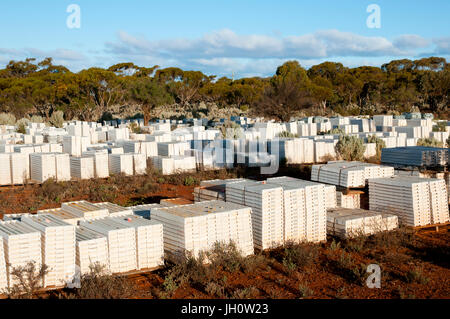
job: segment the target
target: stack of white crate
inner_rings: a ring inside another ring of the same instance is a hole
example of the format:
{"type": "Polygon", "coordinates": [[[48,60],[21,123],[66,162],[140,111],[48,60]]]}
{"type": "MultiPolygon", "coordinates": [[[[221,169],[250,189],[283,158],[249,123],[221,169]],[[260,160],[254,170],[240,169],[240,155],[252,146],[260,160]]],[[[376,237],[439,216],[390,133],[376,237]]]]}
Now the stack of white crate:
{"type": "Polygon", "coordinates": [[[164,175],[169,175],[174,173],[175,171],[174,162],[174,158],[169,157],[155,156],[156,157],[152,157],[152,165],[157,169],[164,175]]]}
{"type": "Polygon", "coordinates": [[[305,222],[304,221],[305,228],[305,240],[309,242],[321,242],[326,240],[326,209],[327,203],[325,185],[323,184],[306,181],[289,177],[278,177],[274,178],[269,178],[266,182],[286,186],[293,186],[304,190],[304,197],[303,204],[304,202],[305,222]]]}
{"type": "Polygon", "coordinates": [[[360,208],[360,194],[358,193],[344,194],[341,192],[336,192],[336,200],[337,198],[336,206],[339,207],[352,209],[353,208],[360,208]]]}
{"type": "Polygon", "coordinates": [[[0,162],[2,163],[0,166],[0,185],[10,185],[12,181],[11,173],[10,156],[8,153],[2,154],[0,152],[0,162]]]}
{"type": "Polygon", "coordinates": [[[71,157],[70,160],[70,171],[72,178],[86,179],[95,178],[94,161],[93,157],[84,156],[82,157],[71,157]]]}
{"type": "Polygon", "coordinates": [[[109,154],[109,168],[110,174],[120,174],[122,173],[126,175],[133,175],[133,155],[131,154],[109,154]]]}
{"type": "Polygon", "coordinates": [[[335,208],[327,211],[327,230],[329,234],[344,238],[354,237],[362,235],[371,235],[379,232],[392,230],[398,227],[398,216],[359,209],[335,208]]]}
{"type": "Polygon", "coordinates": [[[326,204],[327,209],[330,208],[335,208],[337,205],[337,199],[336,186],[332,185],[325,185],[326,204]]]}
{"type": "Polygon", "coordinates": [[[133,227],[136,231],[137,265],[137,269],[142,270],[162,266],[164,263],[164,253],[163,230],[163,224],[152,220],[148,220],[135,215],[129,215],[125,216],[112,218],[112,220],[120,223],[129,227],[133,227]]]}
{"type": "Polygon", "coordinates": [[[174,170],[177,172],[195,171],[196,169],[196,164],[195,157],[191,156],[173,156],[174,166],[174,170]]]}
{"type": "Polygon", "coordinates": [[[207,224],[207,215],[199,215],[186,210],[183,205],[178,207],[157,208],[151,211],[151,220],[159,222],[164,225],[164,250],[175,256],[183,256],[188,252],[192,253],[195,256],[199,256],[202,251],[206,251],[208,247],[208,242],[207,233],[208,229],[207,224]]]}
{"type": "Polygon", "coordinates": [[[283,208],[283,190],[282,186],[265,184],[253,181],[247,181],[239,182],[226,184],[226,201],[250,207],[252,208],[252,217],[253,239],[255,247],[259,249],[264,249],[273,248],[281,245],[284,241],[283,208]]]}
{"type": "Polygon", "coordinates": [[[98,207],[91,203],[84,201],[76,201],[74,202],[70,202],[62,203],[61,207],[63,210],[82,215],[84,219],[92,219],[105,217],[109,216],[108,209],[102,207],[98,207]]]}
{"type": "Polygon", "coordinates": [[[447,172],[444,177],[447,187],[448,200],[450,204],[450,173],[447,172]]]}
{"type": "Polygon", "coordinates": [[[4,243],[4,251],[7,271],[8,283],[9,287],[12,287],[18,283],[11,274],[12,270],[16,267],[24,266],[29,262],[35,262],[36,268],[39,269],[42,264],[41,241],[41,233],[27,225],[19,221],[5,221],[0,223],[0,238],[3,237],[4,243]]]}
{"type": "Polygon", "coordinates": [[[8,288],[8,283],[6,265],[4,250],[3,239],[4,238],[0,237],[0,291],[4,290],[4,289],[8,288]]]}
{"type": "Polygon", "coordinates": [[[224,180],[216,179],[214,180],[201,181],[199,187],[194,188],[194,201],[196,202],[214,200],[220,200],[225,201],[225,190],[226,184],[235,182],[240,181],[249,181],[245,179],[228,179],[224,180]]]}
{"type": "Polygon", "coordinates": [[[75,226],[67,223],[51,215],[33,215],[22,217],[22,222],[27,224],[33,228],[39,230],[42,235],[42,262],[49,267],[49,271],[44,278],[44,287],[65,285],[68,282],[72,282],[75,275],[75,226]]]}
{"type": "Polygon", "coordinates": [[[94,162],[94,176],[97,178],[107,178],[109,175],[109,167],[108,154],[107,150],[102,150],[104,151],[88,151],[82,154],[86,155],[84,156],[89,156],[93,158],[94,162]]]}
{"type": "MultiPolygon", "coordinates": [[[[142,141],[124,141],[123,144],[124,152],[127,153],[136,153],[143,154],[147,157],[146,158],[159,155],[158,154],[158,149],[157,144],[156,142],[142,141]]],[[[144,137],[145,139],[145,134],[144,137]]]]}
{"type": "Polygon", "coordinates": [[[218,242],[227,244],[231,242],[235,243],[238,250],[245,256],[253,254],[253,241],[251,215],[251,209],[240,205],[219,201],[206,201],[200,203],[152,209],[150,218],[164,224],[164,246],[165,250],[174,255],[183,255],[189,252],[196,256],[213,248],[214,244],[218,242]]]}
{"type": "Polygon", "coordinates": [[[56,174],[55,155],[51,153],[30,153],[31,171],[31,179],[39,182],[43,182],[51,178],[56,178],[56,174]]]}
{"type": "Polygon", "coordinates": [[[83,152],[85,152],[90,144],[90,138],[85,136],[63,136],[63,149],[64,153],[67,153],[74,156],[81,156],[83,152]]]}
{"type": "Polygon", "coordinates": [[[434,219],[441,223],[449,221],[448,203],[446,196],[441,195],[445,190],[445,184],[434,179],[421,178],[417,177],[396,176],[392,178],[374,179],[369,180],[369,206],[371,210],[387,212],[397,215],[401,223],[410,226],[420,226],[432,224],[434,219]],[[433,220],[433,212],[435,215],[433,220]]]}
{"type": "Polygon", "coordinates": [[[132,208],[124,207],[112,203],[106,202],[102,202],[104,203],[94,203],[95,206],[101,209],[107,209],[110,217],[124,216],[127,215],[133,214],[132,208]]]}
{"type": "Polygon", "coordinates": [[[105,271],[109,271],[109,264],[108,243],[107,238],[103,235],[82,226],[76,228],[76,264],[79,268],[82,275],[90,272],[92,266],[99,265],[105,267],[105,271]]]}
{"type": "Polygon", "coordinates": [[[82,213],[70,211],[66,210],[62,208],[57,208],[53,209],[37,210],[37,214],[43,215],[41,214],[46,214],[54,216],[60,219],[69,224],[76,226],[80,220],[84,220],[84,217],[82,213]]]}
{"type": "Polygon", "coordinates": [[[146,173],[147,167],[147,158],[145,154],[134,153],[132,154],[133,158],[133,171],[134,175],[142,175],[146,173]]]}
{"type": "Polygon", "coordinates": [[[430,190],[430,195],[431,217],[431,223],[434,224],[444,223],[449,221],[449,212],[448,205],[445,204],[448,202],[448,197],[445,180],[443,179],[437,179],[435,180],[430,180],[429,184],[430,190]]]}
{"type": "Polygon", "coordinates": [[[160,208],[165,206],[158,204],[154,203],[156,204],[150,204],[138,205],[130,207],[134,215],[140,216],[146,219],[151,219],[151,212],[155,209],[160,208]]]}
{"type": "Polygon", "coordinates": [[[366,184],[366,180],[370,178],[376,178],[389,177],[394,175],[394,167],[382,166],[373,164],[358,162],[334,161],[327,164],[319,165],[312,165],[311,180],[345,187],[364,187],[366,184]]]}
{"type": "Polygon", "coordinates": [[[12,184],[23,184],[30,176],[29,156],[28,154],[16,153],[12,153],[10,154],[11,176],[12,180],[12,184]]]}
{"type": "Polygon", "coordinates": [[[68,181],[71,179],[70,158],[69,154],[61,153],[54,153],[55,164],[56,178],[57,181],[68,181]]]}
{"type": "Polygon", "coordinates": [[[177,156],[184,155],[185,151],[186,150],[190,149],[190,144],[187,142],[159,142],[157,145],[158,151],[158,155],[161,156],[177,156]]]}
{"type": "Polygon", "coordinates": [[[115,221],[110,217],[103,218],[90,221],[84,221],[80,222],[80,226],[84,227],[101,234],[107,237],[108,241],[108,250],[110,271],[113,273],[122,273],[134,270],[137,270],[136,239],[135,229],[133,227],[127,226],[115,221]]]}
{"type": "Polygon", "coordinates": [[[337,140],[328,140],[322,139],[324,140],[318,140],[314,141],[314,159],[316,163],[325,161],[323,159],[336,158],[337,156],[335,149],[335,145],[337,142],[337,140]]]}

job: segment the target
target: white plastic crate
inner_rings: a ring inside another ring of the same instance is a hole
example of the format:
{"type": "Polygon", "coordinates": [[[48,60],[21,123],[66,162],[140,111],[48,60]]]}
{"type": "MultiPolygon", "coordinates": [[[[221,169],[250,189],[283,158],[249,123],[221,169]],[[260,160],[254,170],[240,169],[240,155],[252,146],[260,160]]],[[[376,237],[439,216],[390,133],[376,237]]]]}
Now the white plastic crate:
{"type": "Polygon", "coordinates": [[[42,235],[42,253],[43,255],[42,262],[49,267],[49,272],[44,278],[44,287],[55,286],[63,286],[67,283],[73,281],[76,272],[75,265],[75,226],[67,223],[53,216],[44,214],[42,215],[32,215],[22,217],[22,221],[35,229],[39,230],[42,235]]]}

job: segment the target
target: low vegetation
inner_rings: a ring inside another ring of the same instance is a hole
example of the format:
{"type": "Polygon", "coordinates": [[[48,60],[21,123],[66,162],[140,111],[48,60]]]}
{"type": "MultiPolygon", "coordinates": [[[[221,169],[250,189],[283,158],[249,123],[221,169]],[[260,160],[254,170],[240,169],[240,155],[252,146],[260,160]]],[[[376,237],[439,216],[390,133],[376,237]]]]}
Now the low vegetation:
{"type": "Polygon", "coordinates": [[[341,159],[348,161],[361,161],[364,159],[364,155],[366,147],[361,139],[355,136],[344,135],[340,135],[338,142],[336,145],[336,150],[341,159]]]}

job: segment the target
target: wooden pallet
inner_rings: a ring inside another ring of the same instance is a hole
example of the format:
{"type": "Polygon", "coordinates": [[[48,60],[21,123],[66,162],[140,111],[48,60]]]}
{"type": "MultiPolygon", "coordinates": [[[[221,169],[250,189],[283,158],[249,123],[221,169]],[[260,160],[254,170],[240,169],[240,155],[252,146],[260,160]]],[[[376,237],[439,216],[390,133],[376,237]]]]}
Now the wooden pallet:
{"type": "Polygon", "coordinates": [[[414,227],[414,229],[416,232],[425,231],[434,231],[438,232],[448,228],[450,226],[450,222],[445,222],[447,223],[433,224],[427,225],[414,227]]]}

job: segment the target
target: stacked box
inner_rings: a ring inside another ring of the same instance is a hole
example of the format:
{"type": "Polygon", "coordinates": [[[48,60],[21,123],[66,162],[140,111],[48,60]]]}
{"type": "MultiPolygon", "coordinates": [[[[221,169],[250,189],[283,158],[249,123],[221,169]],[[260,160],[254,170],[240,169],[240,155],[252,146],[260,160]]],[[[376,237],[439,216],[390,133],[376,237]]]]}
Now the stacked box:
{"type": "Polygon", "coordinates": [[[294,186],[304,190],[304,198],[303,202],[305,206],[304,208],[305,214],[305,232],[306,236],[305,240],[309,242],[321,242],[326,240],[326,214],[327,198],[324,184],[321,184],[288,177],[267,178],[267,183],[271,183],[286,186],[294,186]]]}
{"type": "Polygon", "coordinates": [[[0,290],[4,290],[4,289],[8,288],[8,283],[6,265],[4,250],[3,239],[4,238],[0,237],[0,290]]]}
{"type": "Polygon", "coordinates": [[[44,287],[53,286],[60,286],[73,281],[75,274],[75,226],[69,224],[51,215],[33,215],[22,217],[22,222],[41,232],[42,236],[42,262],[49,267],[49,272],[44,278],[44,287]]]}
{"type": "Polygon", "coordinates": [[[84,215],[82,214],[83,213],[70,211],[62,208],[56,208],[54,209],[39,210],[38,209],[37,214],[42,215],[42,214],[51,215],[69,224],[76,226],[78,225],[79,221],[84,220],[84,215]]]}
{"type": "Polygon", "coordinates": [[[61,208],[66,211],[73,212],[71,213],[79,214],[85,219],[90,219],[101,218],[109,216],[108,209],[102,207],[98,207],[91,203],[84,201],[76,201],[74,202],[70,202],[62,203],[61,208]]]}
{"type": "Polygon", "coordinates": [[[398,221],[397,216],[359,209],[336,208],[328,210],[327,215],[327,230],[329,234],[343,238],[347,238],[370,235],[387,230],[392,230],[398,227],[398,221]]]}
{"type": "Polygon", "coordinates": [[[110,217],[124,216],[127,215],[133,214],[133,213],[132,209],[128,207],[124,207],[114,204],[108,202],[104,202],[102,203],[94,203],[95,206],[101,209],[107,209],[110,217]]]}
{"type": "Polygon", "coordinates": [[[137,270],[136,239],[135,228],[128,226],[126,226],[119,222],[113,221],[111,217],[107,217],[89,221],[84,221],[80,222],[80,226],[84,227],[103,235],[107,237],[108,241],[108,250],[110,271],[113,273],[122,273],[134,270],[137,270]]]}
{"type": "Polygon", "coordinates": [[[111,174],[120,174],[122,173],[126,175],[133,175],[133,155],[131,154],[109,154],[109,170],[111,174]]]}
{"type": "Polygon", "coordinates": [[[34,262],[38,272],[42,264],[41,239],[41,233],[26,224],[19,221],[5,221],[0,223],[0,238],[3,238],[4,246],[4,251],[8,284],[10,288],[19,283],[11,274],[12,270],[16,267],[21,267],[26,266],[28,262],[34,262]]]}
{"type": "Polygon", "coordinates": [[[71,157],[70,160],[70,172],[72,177],[74,178],[83,179],[87,179],[94,178],[95,176],[94,164],[94,160],[92,157],[88,157],[84,156],[85,157],[71,157]]]}
{"type": "Polygon", "coordinates": [[[103,235],[82,226],[76,228],[76,264],[79,268],[82,275],[90,272],[91,268],[97,264],[105,268],[105,270],[109,271],[109,266],[108,243],[107,238],[103,235]]]}
{"type": "Polygon", "coordinates": [[[441,180],[423,178],[406,176],[396,176],[392,178],[374,179],[369,180],[369,206],[371,210],[386,212],[397,215],[400,223],[410,226],[422,226],[431,224],[437,222],[441,223],[449,221],[448,203],[445,194],[445,183],[441,180]]]}
{"type": "Polygon", "coordinates": [[[128,216],[116,217],[111,219],[130,227],[134,228],[136,232],[137,264],[138,269],[147,269],[162,266],[164,262],[163,226],[164,225],[153,220],[148,220],[135,215],[126,215],[128,216]]]}
{"type": "Polygon", "coordinates": [[[234,242],[243,255],[248,255],[253,253],[253,241],[251,217],[251,209],[243,206],[221,201],[209,201],[189,205],[185,205],[152,209],[151,214],[151,219],[164,224],[164,249],[174,256],[185,256],[188,252],[196,256],[211,249],[217,242],[226,243],[234,242]]]}
{"type": "Polygon", "coordinates": [[[245,181],[226,184],[226,201],[250,207],[252,208],[252,218],[253,240],[255,247],[259,249],[264,249],[273,248],[282,245],[284,241],[283,208],[283,188],[277,185],[264,184],[253,181],[245,181]]]}
{"type": "Polygon", "coordinates": [[[337,207],[353,209],[358,208],[360,208],[360,193],[344,194],[341,192],[336,192],[337,206],[337,207]]]}

